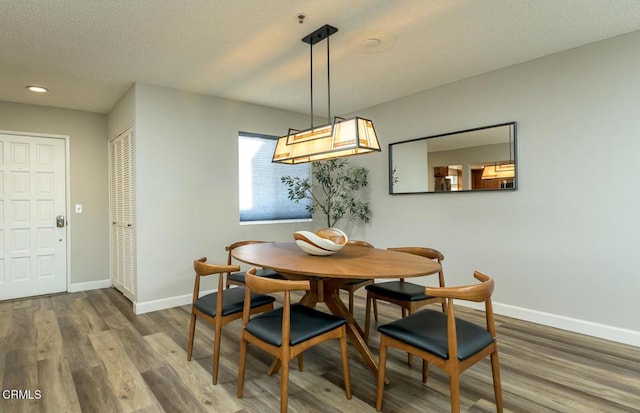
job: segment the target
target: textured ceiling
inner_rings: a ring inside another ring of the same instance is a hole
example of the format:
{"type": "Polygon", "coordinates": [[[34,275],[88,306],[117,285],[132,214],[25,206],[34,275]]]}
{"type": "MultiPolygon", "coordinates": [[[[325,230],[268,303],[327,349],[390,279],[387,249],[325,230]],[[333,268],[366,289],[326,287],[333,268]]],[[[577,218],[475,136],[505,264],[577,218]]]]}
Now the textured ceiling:
{"type": "MultiPolygon", "coordinates": [[[[500,68],[640,29],[640,0],[323,0],[108,0],[0,0],[0,100],[44,105],[107,113],[135,81],[309,113],[309,46],[299,40],[327,22],[340,30],[330,38],[331,56],[331,102],[333,115],[347,113],[500,68]],[[49,87],[50,92],[44,95],[27,92],[24,87],[30,83],[49,87]],[[372,42],[362,42],[373,37],[383,41],[377,48],[367,48],[372,42]],[[298,24],[297,13],[307,14],[305,24],[298,24]]],[[[314,49],[316,114],[326,113],[326,51],[324,42],[314,49]]]]}

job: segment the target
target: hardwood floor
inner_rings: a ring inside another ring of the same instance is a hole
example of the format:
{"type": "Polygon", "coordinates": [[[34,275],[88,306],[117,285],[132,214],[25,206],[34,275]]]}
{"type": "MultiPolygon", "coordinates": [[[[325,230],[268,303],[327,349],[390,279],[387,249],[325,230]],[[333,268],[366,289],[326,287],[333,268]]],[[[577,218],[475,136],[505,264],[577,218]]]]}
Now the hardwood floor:
{"type": "MultiPolygon", "coordinates": [[[[211,385],[212,329],[201,321],[197,325],[193,361],[186,361],[189,306],[135,316],[127,300],[114,289],[90,291],[0,302],[0,413],[29,412],[276,412],[279,407],[279,376],[265,374],[272,357],[255,348],[249,347],[244,397],[236,399],[240,321],[229,324],[223,331],[219,385],[211,385]],[[12,390],[19,390],[22,399],[8,398],[12,390]]],[[[505,410],[515,412],[640,412],[640,348],[619,344],[504,317],[497,316],[500,359],[505,410]]],[[[343,392],[338,341],[323,344],[304,352],[304,372],[298,372],[295,361],[290,372],[289,408],[290,412],[373,412],[376,380],[353,348],[349,349],[353,399],[347,401],[343,392]]],[[[449,408],[448,377],[435,367],[430,368],[428,386],[421,383],[420,362],[409,369],[404,352],[390,351],[387,366],[390,384],[386,387],[383,412],[447,412],[449,408]]],[[[487,359],[461,375],[461,402],[464,412],[495,412],[490,366],[487,359]]],[[[387,322],[399,317],[399,308],[379,302],[381,322],[387,322]]],[[[460,316],[472,321],[480,321],[483,314],[457,306],[460,316]]],[[[364,299],[360,292],[356,297],[356,319],[364,321],[364,299]]],[[[377,359],[378,335],[373,334],[370,344],[377,359]]]]}

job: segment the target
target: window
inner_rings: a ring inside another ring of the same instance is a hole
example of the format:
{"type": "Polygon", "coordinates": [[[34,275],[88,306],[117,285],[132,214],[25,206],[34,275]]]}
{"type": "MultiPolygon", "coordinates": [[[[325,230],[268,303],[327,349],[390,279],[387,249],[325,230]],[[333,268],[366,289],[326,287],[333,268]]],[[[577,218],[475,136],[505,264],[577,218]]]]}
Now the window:
{"type": "Polygon", "coordinates": [[[311,220],[311,215],[306,208],[311,202],[307,199],[296,203],[288,199],[287,187],[281,182],[281,176],[289,175],[303,178],[309,178],[311,173],[311,164],[305,164],[291,165],[272,163],[272,158],[275,148],[277,137],[241,132],[239,132],[239,195],[240,223],[264,221],[297,220],[311,220]]]}

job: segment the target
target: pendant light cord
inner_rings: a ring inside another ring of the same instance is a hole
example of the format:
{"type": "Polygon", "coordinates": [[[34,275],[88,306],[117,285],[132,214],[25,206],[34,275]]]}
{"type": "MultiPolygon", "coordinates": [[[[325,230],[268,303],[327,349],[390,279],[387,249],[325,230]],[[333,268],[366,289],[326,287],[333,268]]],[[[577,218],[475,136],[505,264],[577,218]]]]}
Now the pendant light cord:
{"type": "Polygon", "coordinates": [[[313,45],[311,42],[310,47],[310,104],[311,120],[310,125],[311,123],[311,129],[313,129],[314,125],[314,112],[313,91],[313,45]]]}
{"type": "MultiPolygon", "coordinates": [[[[328,110],[327,114],[329,124],[331,121],[331,103],[330,80],[330,52],[329,35],[326,38],[327,68],[327,102],[328,110]]],[[[314,99],[313,76],[313,43],[310,43],[310,97],[311,127],[313,130],[314,124],[314,99]]]]}
{"type": "Polygon", "coordinates": [[[331,105],[330,84],[330,63],[329,42],[329,38],[328,36],[326,40],[327,44],[327,83],[328,115],[328,123],[332,122],[331,121],[331,105]]]}

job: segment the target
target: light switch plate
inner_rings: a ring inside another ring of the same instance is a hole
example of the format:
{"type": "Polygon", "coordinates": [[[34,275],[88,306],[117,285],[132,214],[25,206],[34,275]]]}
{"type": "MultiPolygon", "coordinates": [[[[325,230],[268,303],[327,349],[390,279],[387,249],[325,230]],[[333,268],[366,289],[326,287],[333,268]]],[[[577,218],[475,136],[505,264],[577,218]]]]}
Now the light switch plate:
{"type": "Polygon", "coordinates": [[[82,213],[83,211],[83,205],[81,204],[76,204],[75,207],[75,213],[82,213]]]}

